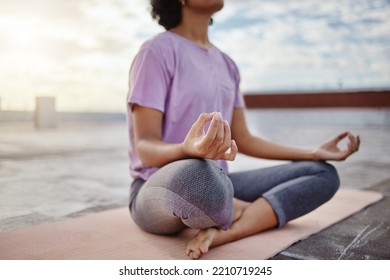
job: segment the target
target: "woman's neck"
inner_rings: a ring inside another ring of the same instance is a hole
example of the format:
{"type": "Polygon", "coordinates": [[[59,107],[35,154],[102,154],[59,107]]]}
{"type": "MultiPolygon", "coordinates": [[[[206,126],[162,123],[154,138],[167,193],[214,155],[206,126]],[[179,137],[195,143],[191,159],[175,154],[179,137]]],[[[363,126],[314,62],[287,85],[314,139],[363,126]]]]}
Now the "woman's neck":
{"type": "Polygon", "coordinates": [[[203,47],[207,48],[211,47],[208,37],[208,28],[210,20],[210,16],[208,15],[196,13],[188,9],[183,8],[183,10],[181,23],[176,27],[171,29],[170,31],[174,32],[203,47]]]}

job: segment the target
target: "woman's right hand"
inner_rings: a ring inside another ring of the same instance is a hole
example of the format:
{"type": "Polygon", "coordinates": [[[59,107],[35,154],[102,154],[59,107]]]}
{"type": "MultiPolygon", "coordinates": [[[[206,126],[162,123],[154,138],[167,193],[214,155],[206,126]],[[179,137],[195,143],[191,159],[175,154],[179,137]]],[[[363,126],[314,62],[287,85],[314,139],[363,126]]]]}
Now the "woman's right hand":
{"type": "Polygon", "coordinates": [[[183,143],[182,143],[184,152],[190,157],[204,158],[209,159],[218,160],[220,159],[233,161],[237,155],[238,149],[234,140],[231,140],[231,132],[230,127],[227,121],[222,119],[222,115],[218,112],[214,113],[204,113],[200,115],[198,119],[193,125],[187,135],[183,143]],[[206,124],[211,121],[211,122],[206,134],[205,129],[206,124]]]}

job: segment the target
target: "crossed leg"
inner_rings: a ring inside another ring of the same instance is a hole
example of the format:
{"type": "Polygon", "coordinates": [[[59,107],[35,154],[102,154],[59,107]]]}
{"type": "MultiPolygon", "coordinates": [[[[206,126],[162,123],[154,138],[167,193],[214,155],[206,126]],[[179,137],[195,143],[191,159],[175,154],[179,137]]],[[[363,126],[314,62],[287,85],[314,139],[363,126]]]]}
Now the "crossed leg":
{"type": "Polygon", "coordinates": [[[235,197],[252,203],[246,203],[246,207],[235,207],[235,219],[226,232],[217,228],[212,228],[201,230],[191,242],[187,245],[186,252],[189,257],[195,259],[199,258],[211,248],[249,236],[256,234],[271,228],[284,226],[287,222],[310,212],[327,201],[334,195],[338,188],[340,183],[336,169],[332,166],[324,162],[308,161],[310,162],[301,161],[288,164],[260,169],[233,173],[229,175],[234,187],[235,197]]]}
{"type": "Polygon", "coordinates": [[[251,203],[246,202],[235,199],[234,202],[234,220],[228,230],[224,231],[220,229],[214,228],[203,229],[199,231],[195,238],[190,241],[186,248],[186,254],[192,259],[199,259],[203,254],[207,253],[210,248],[238,240],[277,226],[278,222],[277,217],[272,207],[265,199],[262,197],[251,203]]]}

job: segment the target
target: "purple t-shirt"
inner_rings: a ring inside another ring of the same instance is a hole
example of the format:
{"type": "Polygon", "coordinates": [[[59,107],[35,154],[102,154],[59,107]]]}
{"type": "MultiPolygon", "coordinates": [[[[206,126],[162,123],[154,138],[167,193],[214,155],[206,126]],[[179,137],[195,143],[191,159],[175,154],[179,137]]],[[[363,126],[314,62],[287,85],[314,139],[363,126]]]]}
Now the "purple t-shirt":
{"type": "MultiPolygon", "coordinates": [[[[189,40],[173,32],[167,31],[156,36],[143,44],[133,62],[130,72],[130,83],[127,114],[128,118],[130,146],[129,145],[130,171],[133,178],[140,177],[146,181],[158,169],[143,164],[137,156],[134,146],[134,135],[132,121],[131,103],[161,111],[164,115],[162,131],[162,141],[169,143],[179,143],[183,142],[188,132],[201,113],[221,112],[223,118],[231,124],[233,109],[244,107],[244,101],[239,89],[240,76],[235,64],[229,57],[214,46],[207,48],[203,48],[189,40]]],[[[216,163],[226,172],[228,172],[226,161],[220,160],[216,163]]]]}

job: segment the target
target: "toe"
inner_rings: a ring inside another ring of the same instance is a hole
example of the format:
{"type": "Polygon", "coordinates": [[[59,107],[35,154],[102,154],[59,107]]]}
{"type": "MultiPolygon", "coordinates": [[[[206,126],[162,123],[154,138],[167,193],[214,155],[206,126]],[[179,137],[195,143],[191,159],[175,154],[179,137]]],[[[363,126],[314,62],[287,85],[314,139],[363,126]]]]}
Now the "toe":
{"type": "Polygon", "coordinates": [[[189,256],[192,250],[187,247],[185,251],[186,255],[189,256]]]}
{"type": "Polygon", "coordinates": [[[208,252],[209,248],[208,244],[203,244],[199,247],[201,248],[199,249],[202,254],[203,252],[203,254],[208,252]]]}
{"type": "Polygon", "coordinates": [[[201,255],[202,254],[200,250],[198,249],[194,250],[191,254],[191,258],[194,259],[198,259],[201,255]]]}

